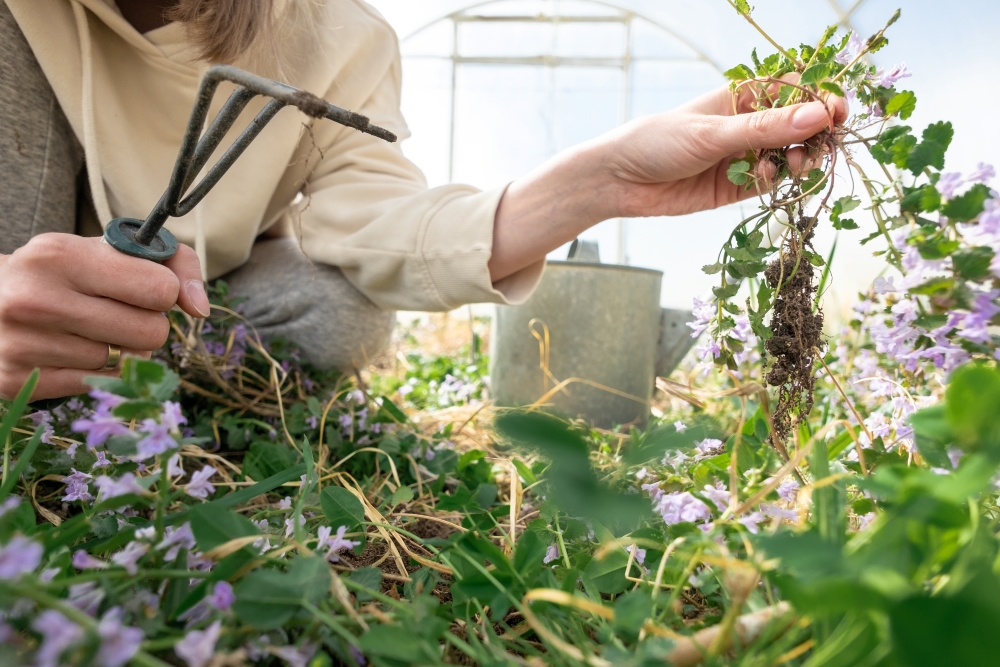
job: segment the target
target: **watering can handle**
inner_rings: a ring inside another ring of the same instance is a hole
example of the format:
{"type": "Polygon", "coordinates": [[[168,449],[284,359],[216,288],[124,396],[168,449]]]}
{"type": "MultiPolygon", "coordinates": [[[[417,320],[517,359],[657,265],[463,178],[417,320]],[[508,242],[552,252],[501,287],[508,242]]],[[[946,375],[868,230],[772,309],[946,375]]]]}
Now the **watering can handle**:
{"type": "Polygon", "coordinates": [[[367,117],[335,106],[312,94],[275,81],[263,78],[231,66],[217,65],[210,68],[203,79],[178,155],[168,188],[145,220],[130,218],[116,218],[106,226],[104,239],[122,253],[161,263],[171,258],[177,250],[177,240],[163,225],[169,217],[180,217],[190,212],[208,193],[277,113],[287,105],[295,106],[311,118],[325,118],[392,143],[397,140],[396,134],[371,124],[367,117]],[[181,199],[246,106],[256,95],[272,98],[185,199],[181,199]],[[202,135],[208,111],[217,88],[222,81],[230,81],[238,86],[202,135]]]}

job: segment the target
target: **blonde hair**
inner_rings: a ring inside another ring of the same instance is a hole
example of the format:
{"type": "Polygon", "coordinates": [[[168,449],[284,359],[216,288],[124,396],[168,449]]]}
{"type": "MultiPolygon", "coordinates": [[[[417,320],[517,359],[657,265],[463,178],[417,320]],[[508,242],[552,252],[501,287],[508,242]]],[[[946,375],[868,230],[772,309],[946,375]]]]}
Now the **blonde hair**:
{"type": "Polygon", "coordinates": [[[197,46],[203,59],[210,62],[231,64],[239,60],[253,48],[261,47],[272,52],[276,51],[275,36],[275,0],[179,0],[178,4],[168,12],[168,18],[186,24],[191,41],[197,46]]]}

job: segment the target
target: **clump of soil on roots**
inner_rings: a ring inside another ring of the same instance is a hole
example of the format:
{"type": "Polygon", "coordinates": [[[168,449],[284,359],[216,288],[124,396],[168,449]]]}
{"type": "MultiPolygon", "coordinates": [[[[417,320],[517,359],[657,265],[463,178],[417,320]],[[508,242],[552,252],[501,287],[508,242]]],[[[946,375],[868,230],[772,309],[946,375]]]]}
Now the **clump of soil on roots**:
{"type": "Polygon", "coordinates": [[[779,257],[770,264],[765,273],[769,287],[777,291],[771,324],[772,335],[764,347],[773,359],[765,380],[767,384],[779,389],[778,402],[773,413],[774,442],[783,441],[788,437],[799,418],[804,418],[812,410],[814,398],[814,365],[823,345],[822,334],[824,318],[821,310],[812,311],[816,293],[815,268],[809,261],[804,251],[813,251],[811,243],[814,235],[815,219],[800,216],[795,225],[796,232],[788,233],[779,257]]]}

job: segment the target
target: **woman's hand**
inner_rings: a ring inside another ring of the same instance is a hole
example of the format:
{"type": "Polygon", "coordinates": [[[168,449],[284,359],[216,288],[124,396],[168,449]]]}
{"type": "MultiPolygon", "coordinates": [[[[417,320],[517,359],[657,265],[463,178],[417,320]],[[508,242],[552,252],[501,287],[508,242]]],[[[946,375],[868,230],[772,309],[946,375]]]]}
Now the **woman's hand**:
{"type": "Polygon", "coordinates": [[[177,305],[194,317],[205,317],[210,309],[197,256],[192,249],[181,244],[176,255],[164,265],[124,255],[97,239],[64,234],[42,234],[9,256],[0,256],[0,396],[10,398],[17,393],[34,368],[42,369],[32,400],[66,396],[87,391],[82,379],[88,376],[117,376],[118,370],[103,371],[111,343],[122,348],[122,353],[147,357],[166,342],[170,327],[164,312],[177,305]]]}
{"type": "MultiPolygon", "coordinates": [[[[758,195],[730,182],[727,173],[731,159],[745,155],[747,150],[776,149],[802,143],[831,126],[843,122],[847,115],[846,103],[841,98],[751,113],[749,92],[738,97],[735,110],[731,91],[725,87],[675,110],[638,119],[592,141],[558,155],[537,170],[511,184],[500,203],[495,220],[493,253],[489,265],[494,283],[544,258],[546,254],[603,220],[621,217],[643,217],[685,214],[713,208],[758,195]]],[[[797,171],[806,170],[815,164],[802,147],[788,151],[789,167],[797,171]]],[[[757,174],[766,181],[774,176],[774,166],[763,161],[757,174]]]]}

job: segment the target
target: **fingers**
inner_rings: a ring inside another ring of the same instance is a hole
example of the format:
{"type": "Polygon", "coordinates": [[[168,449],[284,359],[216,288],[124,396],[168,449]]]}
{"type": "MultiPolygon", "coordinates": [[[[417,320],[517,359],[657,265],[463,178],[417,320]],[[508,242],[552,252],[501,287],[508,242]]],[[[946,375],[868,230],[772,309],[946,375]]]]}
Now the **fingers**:
{"type": "MultiPolygon", "coordinates": [[[[120,371],[116,370],[106,371],[90,371],[60,368],[42,368],[38,382],[30,400],[34,401],[75,395],[87,392],[91,388],[83,381],[90,377],[103,377],[114,378],[119,376],[120,371]]],[[[10,399],[15,396],[28,378],[31,371],[26,371],[20,374],[5,374],[0,377],[0,398],[10,399]]]]}
{"type": "Polygon", "coordinates": [[[205,288],[201,265],[198,257],[193,249],[181,243],[175,256],[165,263],[165,267],[172,271],[177,276],[179,283],[179,291],[177,305],[192,317],[203,318],[210,314],[210,304],[205,288]]]}
{"type": "Polygon", "coordinates": [[[802,143],[830,126],[831,115],[824,103],[814,102],[777,109],[772,109],[726,117],[714,117],[709,120],[712,148],[721,156],[753,150],[783,147],[802,143]]]}
{"type": "MultiPolygon", "coordinates": [[[[90,371],[102,369],[109,360],[109,343],[96,341],[73,335],[57,333],[38,333],[14,330],[6,330],[4,339],[0,341],[0,371],[13,372],[47,366],[90,371]]],[[[122,355],[141,356],[149,355],[149,351],[120,346],[122,355]]]]}

